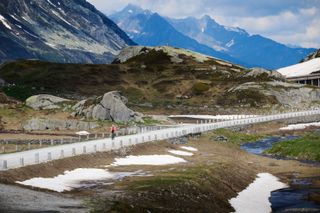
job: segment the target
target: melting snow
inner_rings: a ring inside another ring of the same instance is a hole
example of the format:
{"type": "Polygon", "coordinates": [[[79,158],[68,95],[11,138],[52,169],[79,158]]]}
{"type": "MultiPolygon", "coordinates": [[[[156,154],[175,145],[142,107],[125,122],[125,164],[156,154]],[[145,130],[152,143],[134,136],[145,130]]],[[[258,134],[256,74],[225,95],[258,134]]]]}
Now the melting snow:
{"type": "Polygon", "coordinates": [[[313,126],[320,127],[320,122],[316,122],[312,123],[306,123],[296,124],[288,125],[287,127],[283,127],[279,129],[281,130],[297,130],[304,129],[308,127],[313,126]]]}
{"type": "Polygon", "coordinates": [[[248,213],[257,212],[258,209],[262,213],[268,213],[272,211],[271,207],[271,203],[268,201],[272,191],[287,187],[287,185],[279,181],[278,178],[268,173],[260,173],[256,179],[244,190],[239,193],[237,197],[229,200],[229,201],[232,206],[236,211],[234,212],[248,213]]]}
{"type": "Polygon", "coordinates": [[[195,147],[185,146],[181,146],[180,148],[190,151],[198,151],[198,149],[194,148],[195,147]]]}
{"type": "Polygon", "coordinates": [[[10,26],[5,18],[1,15],[0,16],[0,20],[5,27],[11,30],[12,30],[11,26],[10,26]]]}
{"type": "Polygon", "coordinates": [[[167,151],[169,152],[176,155],[185,156],[193,156],[193,153],[184,151],[176,150],[171,150],[167,151]]]}
{"type": "Polygon", "coordinates": [[[168,155],[142,155],[140,156],[128,156],[124,158],[116,158],[114,163],[112,164],[113,166],[130,165],[166,165],[170,164],[183,163],[187,161],[181,158],[168,155]]]}
{"type": "Polygon", "coordinates": [[[112,179],[120,179],[127,176],[133,175],[135,173],[121,172],[116,173],[112,172],[107,171],[109,170],[99,169],[80,168],[70,171],[65,171],[64,174],[51,178],[43,178],[39,177],[20,182],[16,182],[19,184],[41,188],[59,192],[69,191],[85,185],[80,182],[87,181],[92,181],[112,179]]]}
{"type": "Polygon", "coordinates": [[[320,71],[320,58],[314,58],[314,59],[301,63],[300,63],[290,66],[278,69],[277,71],[283,75],[287,77],[305,76],[317,71],[320,71]]]}

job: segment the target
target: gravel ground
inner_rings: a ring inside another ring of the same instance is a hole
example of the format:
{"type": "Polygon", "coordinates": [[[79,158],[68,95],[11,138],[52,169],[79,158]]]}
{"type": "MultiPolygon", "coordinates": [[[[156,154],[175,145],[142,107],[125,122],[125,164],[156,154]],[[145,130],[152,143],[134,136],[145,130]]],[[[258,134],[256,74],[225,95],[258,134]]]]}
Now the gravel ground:
{"type": "Polygon", "coordinates": [[[50,193],[41,192],[23,188],[17,186],[0,184],[0,212],[13,213],[19,213],[26,212],[30,213],[35,212],[51,212],[59,212],[82,213],[90,211],[82,205],[82,200],[72,198],[62,194],[58,195],[50,193]]]}

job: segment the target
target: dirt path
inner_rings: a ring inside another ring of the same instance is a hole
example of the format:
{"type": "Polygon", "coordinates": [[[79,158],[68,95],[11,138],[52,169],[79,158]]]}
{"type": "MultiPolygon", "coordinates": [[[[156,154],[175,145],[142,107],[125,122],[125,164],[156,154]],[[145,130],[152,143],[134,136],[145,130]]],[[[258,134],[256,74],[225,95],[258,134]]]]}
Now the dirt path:
{"type": "Polygon", "coordinates": [[[76,199],[66,195],[60,194],[41,192],[20,187],[12,185],[8,185],[0,184],[0,212],[4,212],[8,213],[19,212],[61,212],[80,213],[89,212],[82,204],[83,200],[78,198],[76,199]]]}

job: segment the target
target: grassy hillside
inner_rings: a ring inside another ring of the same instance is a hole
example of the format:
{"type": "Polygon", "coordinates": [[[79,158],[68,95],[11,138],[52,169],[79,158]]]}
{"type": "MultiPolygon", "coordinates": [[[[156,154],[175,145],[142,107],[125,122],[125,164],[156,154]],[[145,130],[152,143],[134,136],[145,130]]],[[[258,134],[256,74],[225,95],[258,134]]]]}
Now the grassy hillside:
{"type": "Polygon", "coordinates": [[[183,106],[184,108],[193,107],[206,106],[214,108],[218,105],[233,107],[237,105],[246,105],[249,107],[257,107],[278,103],[273,97],[269,97],[256,91],[248,90],[242,91],[235,95],[231,96],[228,92],[233,88],[247,82],[254,82],[258,83],[273,80],[266,75],[244,77],[244,75],[250,71],[240,66],[212,58],[205,58],[205,56],[174,49],[176,55],[174,59],[170,52],[168,53],[161,50],[154,50],[147,53],[134,56],[122,63],[116,64],[91,65],[71,64],[61,64],[36,61],[18,61],[5,64],[0,68],[0,77],[12,85],[1,88],[8,95],[23,100],[33,94],[48,93],[75,99],[79,99],[90,96],[99,95],[112,90],[118,90],[128,97],[131,105],[147,105],[155,107],[183,106]]]}
{"type": "Polygon", "coordinates": [[[319,131],[314,133],[310,133],[305,136],[304,137],[293,140],[283,142],[275,144],[272,148],[266,151],[267,154],[271,154],[295,158],[302,160],[307,160],[320,161],[320,135],[319,131]]]}

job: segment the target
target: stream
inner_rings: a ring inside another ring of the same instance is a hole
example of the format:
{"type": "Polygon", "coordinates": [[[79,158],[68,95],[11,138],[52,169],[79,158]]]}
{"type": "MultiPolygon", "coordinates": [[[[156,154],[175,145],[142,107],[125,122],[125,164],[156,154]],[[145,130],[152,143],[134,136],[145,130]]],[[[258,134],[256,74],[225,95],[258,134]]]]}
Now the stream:
{"type": "MultiPolygon", "coordinates": [[[[269,199],[271,206],[273,212],[320,212],[320,199],[319,201],[320,193],[320,188],[313,185],[313,181],[320,181],[320,176],[316,177],[308,178],[297,178],[297,174],[294,174],[294,177],[288,188],[280,189],[272,192],[269,199]]],[[[287,137],[269,137],[259,141],[252,143],[248,143],[241,145],[241,149],[254,154],[261,155],[267,157],[273,157],[271,156],[267,156],[263,154],[264,151],[272,147],[273,144],[277,143],[298,138],[294,136],[289,136],[287,137]]],[[[288,159],[284,158],[280,157],[282,159],[288,159]]],[[[278,155],[276,158],[279,159],[278,155]]]]}

